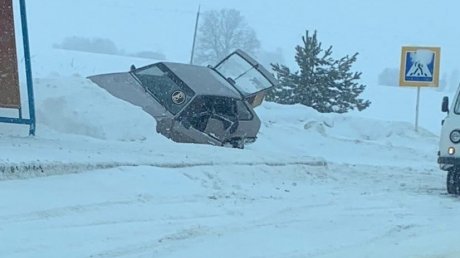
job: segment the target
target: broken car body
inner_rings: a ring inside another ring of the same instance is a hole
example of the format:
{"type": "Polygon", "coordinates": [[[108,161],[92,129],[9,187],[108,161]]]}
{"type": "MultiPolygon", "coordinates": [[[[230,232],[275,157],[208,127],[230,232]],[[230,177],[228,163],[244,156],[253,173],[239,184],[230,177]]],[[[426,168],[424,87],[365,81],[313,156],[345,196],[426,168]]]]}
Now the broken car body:
{"type": "Polygon", "coordinates": [[[223,145],[229,144],[234,147],[243,148],[245,143],[255,141],[261,122],[253,108],[262,103],[266,91],[275,86],[278,82],[264,67],[241,50],[237,50],[225,58],[214,67],[208,67],[177,63],[161,62],[122,73],[105,74],[92,76],[88,78],[115,96],[140,107],[155,118],[157,122],[157,132],[177,142],[223,145]]]}

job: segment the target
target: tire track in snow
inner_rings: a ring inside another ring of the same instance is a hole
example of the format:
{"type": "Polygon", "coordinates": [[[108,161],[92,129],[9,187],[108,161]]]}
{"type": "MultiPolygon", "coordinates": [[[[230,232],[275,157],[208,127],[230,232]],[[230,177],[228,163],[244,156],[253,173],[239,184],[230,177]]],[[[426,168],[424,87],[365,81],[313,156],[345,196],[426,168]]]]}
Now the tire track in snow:
{"type": "Polygon", "coordinates": [[[257,166],[264,165],[274,167],[283,166],[300,165],[320,167],[327,166],[327,162],[319,159],[313,159],[306,161],[288,161],[284,162],[280,161],[272,161],[240,162],[197,162],[189,163],[179,162],[175,163],[167,162],[138,163],[120,162],[83,163],[74,163],[42,162],[6,163],[0,163],[0,181],[4,180],[21,179],[26,179],[30,178],[57,175],[73,174],[88,171],[121,167],[129,167],[148,166],[162,168],[182,168],[206,166],[226,166],[230,165],[249,166],[257,166]]]}

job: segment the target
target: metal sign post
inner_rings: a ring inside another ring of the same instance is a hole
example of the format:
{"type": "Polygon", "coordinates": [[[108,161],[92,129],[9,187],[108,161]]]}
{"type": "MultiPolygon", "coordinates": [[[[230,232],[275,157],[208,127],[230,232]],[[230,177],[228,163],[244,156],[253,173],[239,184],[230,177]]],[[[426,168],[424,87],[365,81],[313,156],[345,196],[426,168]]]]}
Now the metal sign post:
{"type": "Polygon", "coordinates": [[[197,14],[196,19],[194,33],[193,42],[192,47],[190,60],[190,64],[193,64],[194,58],[195,48],[197,35],[198,27],[199,23],[200,13],[201,6],[199,5],[197,14]]]}
{"type": "Polygon", "coordinates": [[[419,117],[419,113],[420,97],[420,93],[421,87],[417,87],[417,95],[416,106],[416,110],[415,127],[415,131],[418,132],[419,117]]]}
{"type": "Polygon", "coordinates": [[[36,122],[35,115],[35,106],[33,90],[32,68],[31,63],[30,48],[29,39],[26,7],[25,0],[20,0],[21,20],[22,25],[23,41],[25,61],[26,71],[27,84],[28,98],[29,110],[30,126],[29,135],[35,135],[36,122]]]}
{"type": "Polygon", "coordinates": [[[439,87],[440,48],[436,47],[402,47],[400,77],[400,86],[417,87],[416,113],[415,122],[415,131],[418,131],[419,117],[420,93],[422,87],[439,87]]]}
{"type": "Polygon", "coordinates": [[[36,124],[32,73],[30,51],[25,0],[19,0],[21,20],[23,41],[27,90],[28,100],[29,118],[25,120],[22,116],[22,111],[19,94],[19,82],[14,80],[18,77],[17,65],[16,46],[15,37],[14,16],[12,0],[0,0],[0,12],[3,16],[0,16],[0,22],[3,26],[0,26],[0,32],[1,38],[0,42],[0,60],[5,60],[1,63],[9,64],[1,67],[12,67],[15,69],[10,69],[6,71],[6,78],[11,78],[8,80],[0,81],[0,95],[11,103],[0,103],[0,107],[13,108],[18,109],[20,115],[16,118],[12,117],[0,117],[0,122],[6,123],[25,124],[30,126],[29,133],[31,135],[35,135],[36,124]],[[9,54],[7,51],[1,51],[4,49],[8,49],[13,52],[9,54]],[[17,94],[17,99],[15,100],[15,94],[17,94]],[[4,85],[9,85],[9,89],[8,87],[4,85]]]}

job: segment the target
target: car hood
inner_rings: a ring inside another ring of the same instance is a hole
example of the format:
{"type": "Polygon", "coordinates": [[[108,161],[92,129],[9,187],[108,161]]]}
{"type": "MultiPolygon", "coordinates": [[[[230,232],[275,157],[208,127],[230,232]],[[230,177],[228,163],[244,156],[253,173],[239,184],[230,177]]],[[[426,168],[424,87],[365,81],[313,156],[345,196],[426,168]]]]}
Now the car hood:
{"type": "Polygon", "coordinates": [[[89,79],[100,87],[106,90],[112,95],[118,98],[140,107],[149,114],[158,119],[167,116],[173,116],[164,107],[149,94],[145,90],[133,76],[128,72],[119,73],[104,74],[87,77],[89,79]]]}

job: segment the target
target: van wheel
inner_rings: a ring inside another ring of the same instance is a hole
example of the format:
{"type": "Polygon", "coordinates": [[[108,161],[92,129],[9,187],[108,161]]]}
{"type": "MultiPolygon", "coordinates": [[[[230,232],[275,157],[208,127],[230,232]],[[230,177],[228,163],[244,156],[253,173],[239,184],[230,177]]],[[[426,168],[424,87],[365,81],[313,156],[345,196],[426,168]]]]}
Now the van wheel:
{"type": "Polygon", "coordinates": [[[459,169],[456,167],[454,167],[448,170],[447,179],[447,192],[450,194],[456,194],[454,195],[460,194],[460,176],[459,169]]]}

